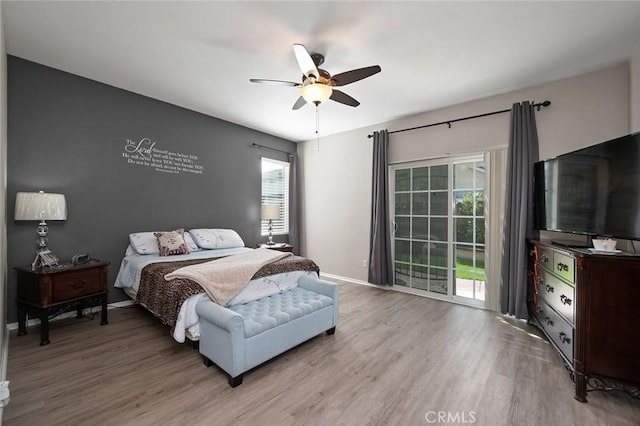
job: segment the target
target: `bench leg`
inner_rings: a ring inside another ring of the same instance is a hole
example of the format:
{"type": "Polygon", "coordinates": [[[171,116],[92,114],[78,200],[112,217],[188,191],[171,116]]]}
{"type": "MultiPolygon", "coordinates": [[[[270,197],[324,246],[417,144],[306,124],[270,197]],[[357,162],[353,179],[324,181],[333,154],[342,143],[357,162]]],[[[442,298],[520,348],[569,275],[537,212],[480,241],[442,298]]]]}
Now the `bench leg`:
{"type": "MultiPolygon", "coordinates": [[[[243,378],[243,374],[240,375],[236,377],[232,377],[227,374],[228,376],[228,382],[231,387],[234,388],[242,384],[243,378]]],[[[202,354],[203,360],[203,362],[206,367],[210,367],[215,364],[210,360],[210,359],[203,355],[202,354]]]]}
{"type": "Polygon", "coordinates": [[[242,374],[236,377],[229,377],[228,382],[231,387],[234,388],[242,384],[243,379],[243,375],[242,374]]]}
{"type": "Polygon", "coordinates": [[[215,364],[211,361],[211,360],[204,356],[203,357],[203,362],[206,367],[210,367],[215,364]]]}
{"type": "Polygon", "coordinates": [[[326,331],[326,334],[329,335],[333,335],[335,333],[336,327],[334,327],[326,331]]]}

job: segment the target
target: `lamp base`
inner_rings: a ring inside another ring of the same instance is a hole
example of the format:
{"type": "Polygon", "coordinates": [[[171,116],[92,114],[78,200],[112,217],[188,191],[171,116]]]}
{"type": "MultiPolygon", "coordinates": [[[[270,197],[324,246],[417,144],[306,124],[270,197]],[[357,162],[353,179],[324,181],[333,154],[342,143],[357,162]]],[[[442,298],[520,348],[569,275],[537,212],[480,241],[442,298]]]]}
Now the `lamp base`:
{"type": "Polygon", "coordinates": [[[275,244],[273,240],[273,234],[272,221],[270,218],[269,222],[269,226],[268,230],[269,232],[268,236],[268,240],[266,244],[271,246],[275,244]]]}
{"type": "Polygon", "coordinates": [[[41,220],[37,228],[37,233],[38,237],[36,240],[38,247],[38,252],[42,251],[47,250],[47,244],[48,240],[47,235],[48,231],[48,227],[45,220],[41,220]]]}
{"type": "Polygon", "coordinates": [[[59,260],[57,256],[55,256],[51,251],[44,249],[46,250],[39,250],[32,264],[32,270],[37,270],[47,266],[50,267],[58,265],[59,260]]]}

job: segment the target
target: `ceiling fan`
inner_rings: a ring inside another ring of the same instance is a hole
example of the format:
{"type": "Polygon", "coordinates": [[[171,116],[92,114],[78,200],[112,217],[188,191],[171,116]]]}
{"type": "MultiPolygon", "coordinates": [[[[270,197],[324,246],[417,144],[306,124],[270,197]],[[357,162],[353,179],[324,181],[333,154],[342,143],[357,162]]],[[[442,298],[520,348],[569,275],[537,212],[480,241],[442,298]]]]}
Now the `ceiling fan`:
{"type": "Polygon", "coordinates": [[[317,105],[329,99],[356,108],[360,102],[343,92],[334,88],[349,84],[371,76],[381,71],[381,67],[377,65],[352,70],[337,74],[333,76],[325,70],[318,68],[324,61],[324,55],[317,53],[310,54],[303,44],[293,44],[294,52],[298,64],[303,74],[302,83],[278,80],[258,79],[249,79],[255,83],[267,83],[300,88],[301,95],[293,106],[293,110],[299,109],[308,102],[317,105]]]}

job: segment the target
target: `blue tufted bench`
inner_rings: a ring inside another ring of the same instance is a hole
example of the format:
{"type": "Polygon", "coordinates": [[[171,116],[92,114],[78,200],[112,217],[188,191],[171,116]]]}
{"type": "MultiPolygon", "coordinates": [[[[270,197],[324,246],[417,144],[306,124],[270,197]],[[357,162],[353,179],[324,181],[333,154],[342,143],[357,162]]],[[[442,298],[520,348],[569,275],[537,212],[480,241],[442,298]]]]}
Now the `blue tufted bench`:
{"type": "Polygon", "coordinates": [[[230,386],[235,387],[241,384],[245,372],[321,333],[333,334],[338,321],[338,298],[339,288],[337,284],[321,280],[314,276],[305,276],[299,279],[297,287],[287,291],[244,304],[225,308],[209,300],[200,301],[196,309],[200,317],[200,333],[199,350],[207,367],[215,364],[228,374],[230,386]]]}

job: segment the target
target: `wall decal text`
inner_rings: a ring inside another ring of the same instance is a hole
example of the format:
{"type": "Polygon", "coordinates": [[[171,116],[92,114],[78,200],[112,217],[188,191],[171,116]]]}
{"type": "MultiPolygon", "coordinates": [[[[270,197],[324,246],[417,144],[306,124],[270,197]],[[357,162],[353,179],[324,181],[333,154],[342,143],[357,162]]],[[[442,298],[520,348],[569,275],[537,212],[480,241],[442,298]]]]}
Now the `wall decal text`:
{"type": "Polygon", "coordinates": [[[129,164],[139,166],[149,167],[158,172],[177,174],[183,173],[204,174],[204,166],[198,164],[199,156],[159,149],[156,142],[152,142],[150,138],[143,138],[137,142],[127,138],[122,156],[129,164]]]}

